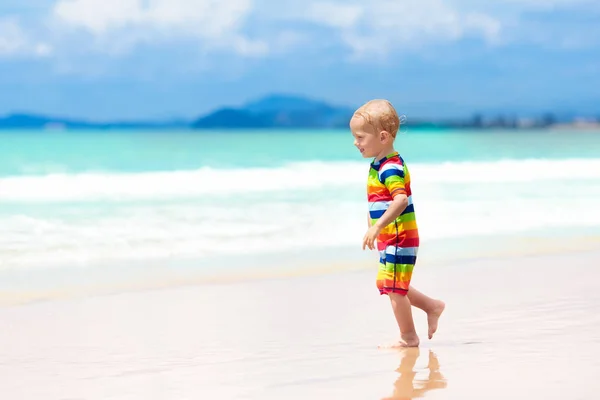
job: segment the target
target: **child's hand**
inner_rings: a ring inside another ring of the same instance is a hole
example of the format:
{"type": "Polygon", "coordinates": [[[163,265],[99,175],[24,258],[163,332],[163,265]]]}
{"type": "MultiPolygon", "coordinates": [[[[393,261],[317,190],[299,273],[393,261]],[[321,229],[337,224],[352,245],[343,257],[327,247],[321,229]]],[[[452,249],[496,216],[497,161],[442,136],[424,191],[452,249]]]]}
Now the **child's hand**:
{"type": "Polygon", "coordinates": [[[363,251],[367,246],[372,251],[375,247],[375,241],[381,230],[377,225],[372,225],[367,231],[363,239],[363,247],[362,245],[363,251]]]}

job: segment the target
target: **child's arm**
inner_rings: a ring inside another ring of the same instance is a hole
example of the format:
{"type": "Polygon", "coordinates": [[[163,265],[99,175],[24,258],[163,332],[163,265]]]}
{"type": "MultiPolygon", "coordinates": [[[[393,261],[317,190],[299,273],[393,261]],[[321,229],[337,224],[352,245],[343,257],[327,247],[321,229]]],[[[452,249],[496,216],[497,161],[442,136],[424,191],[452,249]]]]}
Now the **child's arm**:
{"type": "Polygon", "coordinates": [[[385,212],[377,221],[374,226],[378,227],[379,231],[392,222],[407,208],[408,204],[408,197],[404,194],[397,194],[394,198],[388,209],[385,212]]]}
{"type": "Polygon", "coordinates": [[[375,248],[375,241],[382,229],[396,219],[408,206],[408,197],[404,194],[397,194],[394,198],[388,209],[385,212],[374,225],[369,227],[363,239],[363,250],[367,247],[372,250],[375,248]]]}
{"type": "Polygon", "coordinates": [[[375,224],[369,228],[363,239],[363,250],[367,247],[371,250],[375,248],[375,241],[381,230],[397,218],[408,206],[408,199],[405,184],[405,179],[404,166],[399,164],[391,164],[381,171],[379,177],[381,181],[389,192],[393,199],[388,208],[375,224]]]}

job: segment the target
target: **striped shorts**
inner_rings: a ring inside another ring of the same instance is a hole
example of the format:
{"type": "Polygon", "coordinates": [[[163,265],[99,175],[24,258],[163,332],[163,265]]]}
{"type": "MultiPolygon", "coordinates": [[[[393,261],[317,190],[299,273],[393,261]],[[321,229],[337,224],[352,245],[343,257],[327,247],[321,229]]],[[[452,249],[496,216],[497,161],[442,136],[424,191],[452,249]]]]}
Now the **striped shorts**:
{"type": "Polygon", "coordinates": [[[376,284],[381,294],[395,293],[406,295],[408,292],[413,270],[417,259],[418,247],[407,247],[407,248],[392,246],[387,246],[385,250],[380,252],[379,267],[376,280],[376,284]]]}

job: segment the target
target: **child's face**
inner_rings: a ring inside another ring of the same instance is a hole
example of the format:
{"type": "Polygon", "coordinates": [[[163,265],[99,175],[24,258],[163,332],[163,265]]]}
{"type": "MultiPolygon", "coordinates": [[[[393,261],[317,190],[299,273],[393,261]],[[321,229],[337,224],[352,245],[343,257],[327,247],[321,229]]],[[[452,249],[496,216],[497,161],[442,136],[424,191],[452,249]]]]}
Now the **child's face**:
{"type": "Polygon", "coordinates": [[[364,158],[372,158],[378,156],[386,147],[388,143],[387,132],[379,132],[374,129],[374,127],[367,123],[363,117],[358,116],[352,118],[350,122],[350,127],[354,140],[354,144],[358,149],[364,158]]]}

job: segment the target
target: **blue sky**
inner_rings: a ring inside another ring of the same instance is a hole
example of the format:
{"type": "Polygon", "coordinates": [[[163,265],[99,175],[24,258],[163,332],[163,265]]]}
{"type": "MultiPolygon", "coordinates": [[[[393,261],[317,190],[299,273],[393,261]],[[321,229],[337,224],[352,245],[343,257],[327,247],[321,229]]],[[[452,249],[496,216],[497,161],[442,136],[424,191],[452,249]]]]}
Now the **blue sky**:
{"type": "Polygon", "coordinates": [[[389,98],[404,115],[416,117],[468,116],[477,111],[534,113],[542,111],[600,113],[600,3],[596,0],[458,0],[452,1],[430,0],[309,0],[303,1],[277,0],[2,0],[0,7],[0,114],[23,111],[95,119],[116,119],[194,117],[225,105],[235,106],[271,93],[293,93],[353,106],[372,98],[389,98]]]}

